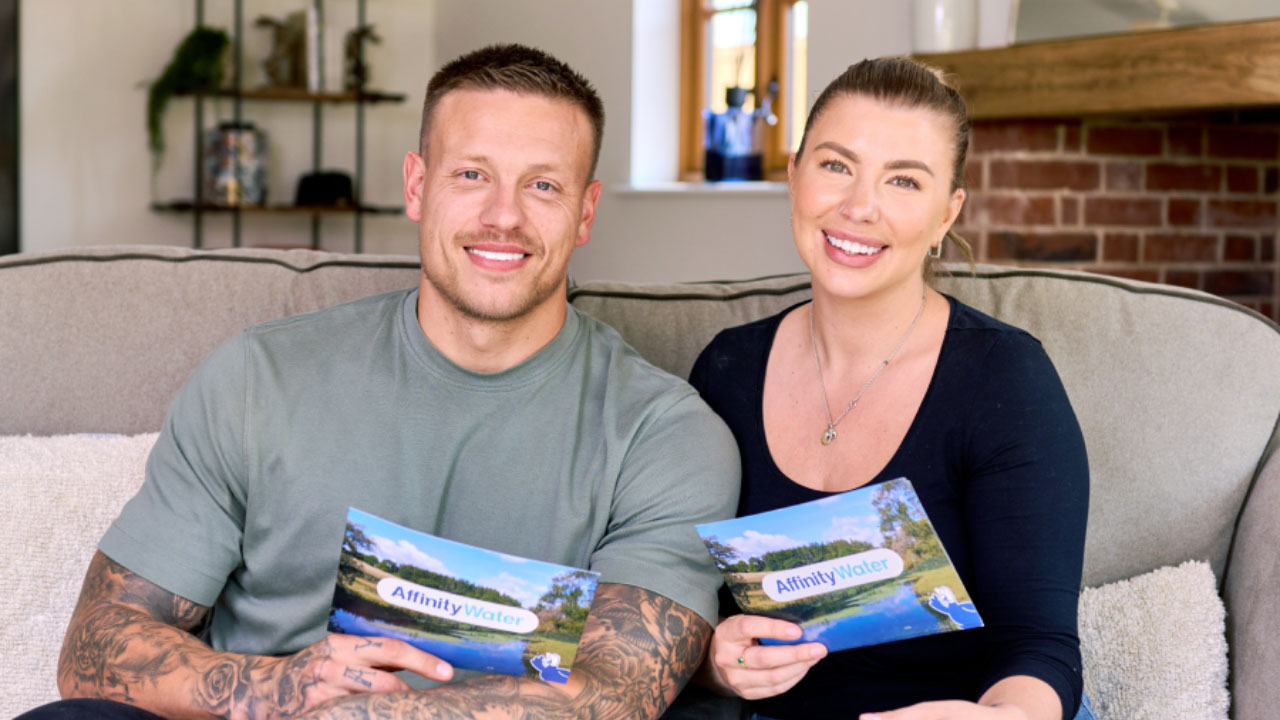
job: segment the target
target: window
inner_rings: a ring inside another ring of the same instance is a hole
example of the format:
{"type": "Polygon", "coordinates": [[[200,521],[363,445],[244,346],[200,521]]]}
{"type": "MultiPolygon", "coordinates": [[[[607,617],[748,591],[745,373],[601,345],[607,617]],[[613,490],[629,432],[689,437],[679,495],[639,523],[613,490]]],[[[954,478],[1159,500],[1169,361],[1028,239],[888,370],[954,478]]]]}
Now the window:
{"type": "Polygon", "coordinates": [[[806,109],[807,2],[803,0],[682,0],[680,163],[681,180],[698,181],[703,179],[704,111],[723,112],[726,108],[726,88],[739,87],[750,90],[742,106],[745,111],[754,111],[768,99],[775,122],[764,126],[763,165],[765,180],[784,180],[788,155],[799,145],[806,109]]]}

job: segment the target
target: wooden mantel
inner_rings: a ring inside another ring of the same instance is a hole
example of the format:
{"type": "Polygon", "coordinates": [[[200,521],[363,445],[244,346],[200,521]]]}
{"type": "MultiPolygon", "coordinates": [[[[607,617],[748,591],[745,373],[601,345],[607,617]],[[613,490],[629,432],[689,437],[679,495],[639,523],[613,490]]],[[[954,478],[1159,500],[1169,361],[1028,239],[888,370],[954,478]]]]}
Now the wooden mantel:
{"type": "Polygon", "coordinates": [[[1280,106],[1280,19],[1031,43],[1004,48],[921,55],[916,56],[953,74],[973,119],[1055,117],[1121,113],[1128,114],[1280,106]]]}

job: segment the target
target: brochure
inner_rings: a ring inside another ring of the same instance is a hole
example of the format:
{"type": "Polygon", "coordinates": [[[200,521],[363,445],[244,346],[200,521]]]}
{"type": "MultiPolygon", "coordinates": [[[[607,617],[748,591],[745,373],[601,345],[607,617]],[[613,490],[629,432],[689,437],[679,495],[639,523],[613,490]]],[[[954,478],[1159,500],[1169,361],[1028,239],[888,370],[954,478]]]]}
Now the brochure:
{"type": "MultiPolygon", "coordinates": [[[[908,479],[902,478],[867,486],[806,503],[734,519],[698,525],[697,530],[725,578],[727,586],[743,612],[790,620],[802,626],[804,636],[795,642],[820,642],[833,651],[977,627],[983,623],[908,479]]],[[[763,644],[788,644],[781,641],[763,640],[763,644]]]]}
{"type": "Polygon", "coordinates": [[[486,550],[407,528],[349,507],[329,628],[333,632],[366,636],[383,636],[403,640],[460,668],[536,678],[555,683],[567,682],[598,580],[598,573],[486,550]]]}

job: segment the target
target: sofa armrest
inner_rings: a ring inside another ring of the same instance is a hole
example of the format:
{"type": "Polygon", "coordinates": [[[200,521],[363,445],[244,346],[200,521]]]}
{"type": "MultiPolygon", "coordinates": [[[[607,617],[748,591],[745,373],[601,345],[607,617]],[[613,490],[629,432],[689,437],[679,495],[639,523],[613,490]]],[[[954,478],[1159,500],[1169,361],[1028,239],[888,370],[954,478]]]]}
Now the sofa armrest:
{"type": "Polygon", "coordinates": [[[1280,556],[1275,551],[1280,545],[1280,452],[1275,451],[1280,439],[1280,429],[1269,446],[1271,454],[1255,481],[1241,514],[1224,580],[1223,595],[1227,611],[1227,625],[1231,670],[1232,717],[1236,720],[1261,720],[1272,717],[1280,703],[1280,685],[1275,682],[1280,669],[1280,645],[1275,641],[1280,635],[1280,556]]]}

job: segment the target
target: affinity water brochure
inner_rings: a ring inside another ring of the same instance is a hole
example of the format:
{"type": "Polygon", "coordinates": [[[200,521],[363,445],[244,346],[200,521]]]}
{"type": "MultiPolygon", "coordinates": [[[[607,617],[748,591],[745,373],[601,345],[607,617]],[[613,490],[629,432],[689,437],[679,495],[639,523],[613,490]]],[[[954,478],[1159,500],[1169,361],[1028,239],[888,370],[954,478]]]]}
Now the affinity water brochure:
{"type": "Polygon", "coordinates": [[[797,642],[820,642],[832,651],[877,644],[926,635],[982,627],[982,621],[908,479],[900,478],[792,506],[734,519],[698,525],[697,530],[725,578],[727,586],[743,612],[790,620],[800,625],[804,633],[797,642]]]}
{"type": "Polygon", "coordinates": [[[496,552],[414,530],[349,507],[329,625],[332,632],[398,638],[447,661],[458,668],[536,678],[555,683],[567,682],[598,580],[598,573],[496,552]]]}

